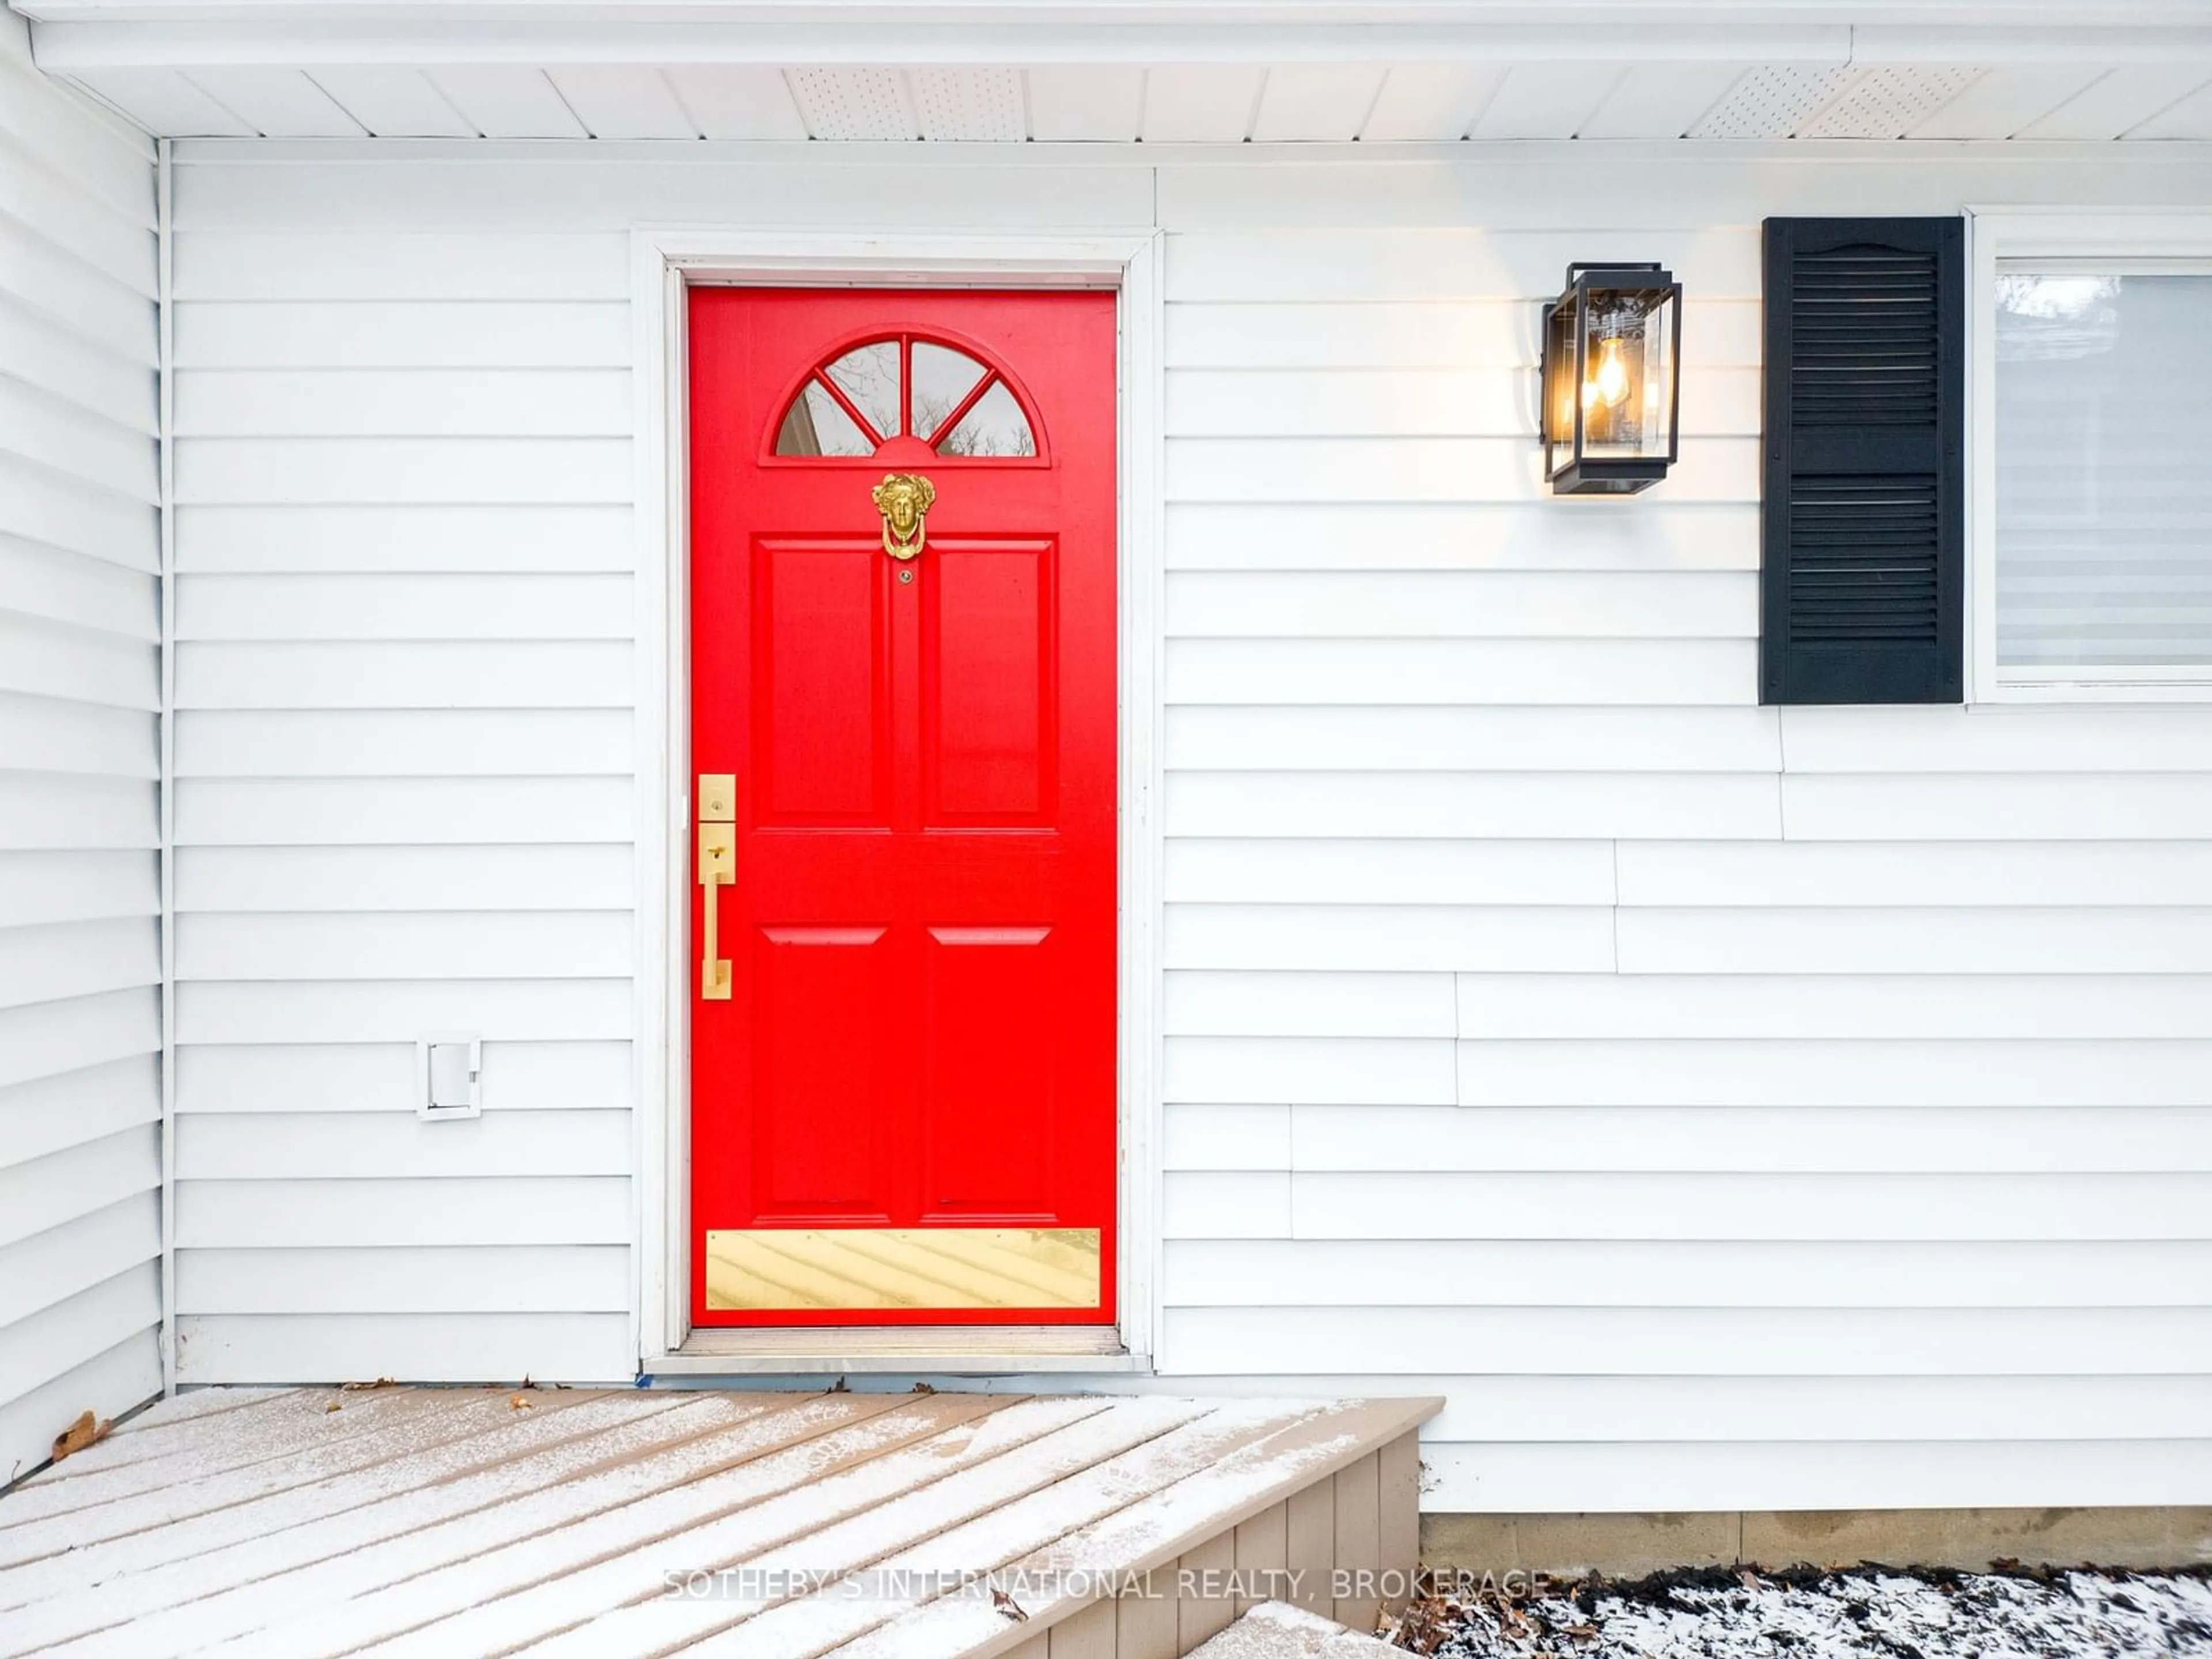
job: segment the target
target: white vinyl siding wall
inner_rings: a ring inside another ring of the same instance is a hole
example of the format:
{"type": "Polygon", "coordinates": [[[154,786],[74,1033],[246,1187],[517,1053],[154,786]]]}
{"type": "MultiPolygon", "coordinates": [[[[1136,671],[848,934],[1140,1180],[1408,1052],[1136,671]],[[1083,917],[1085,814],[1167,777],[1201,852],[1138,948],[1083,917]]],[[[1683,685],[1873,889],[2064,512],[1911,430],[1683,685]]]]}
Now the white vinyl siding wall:
{"type": "Polygon", "coordinates": [[[405,236],[320,234],[307,224],[276,235],[195,233],[176,243],[178,1097],[177,1299],[182,1378],[626,1376],[636,1369],[630,1318],[634,666],[627,239],[622,234],[405,236]],[[428,1126],[416,1118],[415,1038],[449,1031],[482,1036],[488,1113],[477,1121],[428,1126]]]}
{"type": "MultiPolygon", "coordinates": [[[[797,212],[799,179],[786,167],[604,166],[574,150],[544,153],[548,165],[276,161],[250,147],[203,150],[179,173],[175,239],[178,951],[177,1297],[180,1379],[189,1382],[351,1377],[623,1379],[637,1370],[634,1206],[635,730],[640,697],[634,585],[629,222],[724,217],[747,202],[797,212]],[[447,1031],[483,1038],[483,1117],[429,1126],[415,1118],[414,1040],[447,1031]]],[[[1042,176],[1016,168],[1000,222],[1018,226],[1048,199],[1042,176]]],[[[890,198],[876,175],[841,173],[854,223],[890,198]]],[[[1131,168],[1111,209],[1125,224],[1149,214],[1150,175],[1131,168]]]]}
{"type": "Polygon", "coordinates": [[[46,1460],[54,1437],[84,1409],[112,1416],[161,1389],[159,580],[155,177],[153,144],[46,82],[31,65],[22,21],[0,8],[0,1482],[46,1460]]]}
{"type": "Polygon", "coordinates": [[[2186,710],[1761,709],[1755,705],[1759,219],[1768,213],[1954,212],[1964,202],[2205,199],[2212,167],[2197,155],[1733,161],[1723,147],[1623,171],[1553,146],[1400,160],[1086,148],[993,160],[709,146],[473,147],[416,153],[207,143],[180,146],[177,204],[179,1362],[187,1382],[374,1375],[616,1377],[631,1370],[632,715],[640,700],[629,562],[629,225],[951,229],[1166,228],[1165,1291],[1157,1380],[1098,1386],[1443,1393],[1430,1509],[1531,1510],[2195,1502],[2212,1480],[2212,718],[2186,710]],[[1574,258],[1662,258],[1688,286],[1681,465],[1632,502],[1553,502],[1539,494],[1533,398],[1536,306],[1574,258]],[[454,1028],[486,1038],[483,1121],[421,1129],[411,1115],[411,1040],[454,1028]]]}

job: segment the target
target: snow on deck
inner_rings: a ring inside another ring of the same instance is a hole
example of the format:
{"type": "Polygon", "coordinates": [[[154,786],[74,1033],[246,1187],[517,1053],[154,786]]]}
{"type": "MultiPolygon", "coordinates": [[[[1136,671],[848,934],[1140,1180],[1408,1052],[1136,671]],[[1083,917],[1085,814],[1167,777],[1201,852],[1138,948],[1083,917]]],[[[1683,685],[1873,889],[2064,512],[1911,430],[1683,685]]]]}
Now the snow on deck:
{"type": "MultiPolygon", "coordinates": [[[[1174,1576],[1120,1618],[1129,1640],[1113,1641],[1114,1597],[1182,1561],[1266,1559],[1282,1568],[1291,1507],[1346,1479],[1354,1497],[1326,1534],[1340,1553],[1364,1516],[1368,1543],[1341,1565],[1371,1569],[1406,1552],[1390,1539],[1394,1479],[1411,1516],[1412,1431],[1437,1401],[1212,1401],[1134,1397],[385,1389],[205,1390],[161,1404],[0,1498],[0,1656],[327,1659],[362,1651],[395,1656],[738,1654],[748,1659],[981,1659],[1000,1652],[1049,1659],[1062,1649],[1179,1658],[1265,1595],[1206,1582],[1201,1603],[1179,1603],[1174,1576]]],[[[1316,1572],[1304,1598],[1322,1613],[1334,1609],[1316,1572]]]]}

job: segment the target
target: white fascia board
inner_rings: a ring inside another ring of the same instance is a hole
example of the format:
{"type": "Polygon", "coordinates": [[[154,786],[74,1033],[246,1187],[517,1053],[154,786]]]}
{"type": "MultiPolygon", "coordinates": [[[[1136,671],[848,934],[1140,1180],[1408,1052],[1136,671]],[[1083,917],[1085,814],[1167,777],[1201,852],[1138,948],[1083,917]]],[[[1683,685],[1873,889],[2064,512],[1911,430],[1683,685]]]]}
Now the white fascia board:
{"type": "Polygon", "coordinates": [[[1162,20],[1254,25],[1291,23],[1553,24],[1568,18],[1577,27],[1709,22],[1851,26],[2080,24],[2130,27],[2191,23],[2202,16],[2201,0],[13,0],[13,9],[33,17],[142,21],[301,21],[337,15],[408,26],[443,18],[469,22],[668,24],[708,22],[921,22],[938,24],[1053,19],[1083,23],[1133,23],[1162,20]]]}
{"type": "MultiPolygon", "coordinates": [[[[426,139],[408,142],[410,159],[465,161],[476,164],[648,161],[662,167],[711,167],[745,161],[894,168],[1127,167],[1139,155],[1146,165],[1261,169],[1377,162],[1377,146],[1346,141],[1269,144],[1096,143],[884,142],[732,141],[426,139]]],[[[1898,170],[1955,167],[1963,162],[2005,163],[2033,172],[2064,165],[2123,166],[2131,173],[2212,167],[2212,141],[2166,141],[2120,146],[2109,142],[2073,141],[2026,144],[1996,139],[1875,144],[1863,140],[1638,140],[1452,141],[1394,143],[1384,153],[1390,162],[1445,162],[1465,167],[1536,170],[1632,161],[1686,166],[1720,161],[1733,167],[1787,167],[1854,163],[1898,170]]],[[[237,163],[248,154],[255,163],[340,163],[391,160],[392,142],[380,139],[235,139],[212,137],[172,140],[177,164],[237,163]]]]}
{"type": "Polygon", "coordinates": [[[442,16],[414,25],[337,12],[304,19],[110,22],[74,12],[33,22],[37,59],[49,71],[231,66],[519,64],[542,68],[567,64],[966,65],[1480,62],[1754,62],[1841,64],[1850,61],[1850,29],[1840,26],[1638,25],[1595,31],[1587,26],[1400,23],[1081,23],[1020,17],[945,24],[899,20],[857,28],[848,18],[811,22],[533,23],[442,16]]]}
{"type": "Polygon", "coordinates": [[[228,66],[513,64],[1116,64],[1462,62],[2085,64],[2212,61],[2212,21],[2203,0],[1924,0],[1923,3],[1838,4],[1831,0],[708,0],[611,6],[599,0],[453,0],[445,4],[343,0],[14,0],[14,9],[33,19],[38,61],[50,70],[228,66]]]}
{"type": "Polygon", "coordinates": [[[1853,29],[1851,61],[1859,65],[1906,64],[1997,65],[2023,64],[2057,64],[2111,66],[2152,63],[2203,62],[2212,65],[2212,26],[2121,28],[2102,26],[2055,26],[2029,28],[1867,26],[1853,29]]]}

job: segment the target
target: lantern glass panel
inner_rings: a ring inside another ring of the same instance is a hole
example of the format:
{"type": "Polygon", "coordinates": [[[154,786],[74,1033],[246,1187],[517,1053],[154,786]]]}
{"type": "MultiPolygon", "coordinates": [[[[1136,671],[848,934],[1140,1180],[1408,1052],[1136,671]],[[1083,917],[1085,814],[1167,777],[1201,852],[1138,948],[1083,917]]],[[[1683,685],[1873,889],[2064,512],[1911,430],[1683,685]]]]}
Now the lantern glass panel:
{"type": "Polygon", "coordinates": [[[1578,386],[1576,349],[1577,308],[1571,290],[1550,313],[1543,360],[1547,381],[1543,389],[1547,473],[1553,472],[1573,460],[1578,386]]]}
{"type": "Polygon", "coordinates": [[[1589,321],[1581,397],[1584,431],[1583,456],[1590,460],[1666,459],[1672,453],[1676,309],[1666,291],[1592,289],[1589,295],[1589,321]]]}

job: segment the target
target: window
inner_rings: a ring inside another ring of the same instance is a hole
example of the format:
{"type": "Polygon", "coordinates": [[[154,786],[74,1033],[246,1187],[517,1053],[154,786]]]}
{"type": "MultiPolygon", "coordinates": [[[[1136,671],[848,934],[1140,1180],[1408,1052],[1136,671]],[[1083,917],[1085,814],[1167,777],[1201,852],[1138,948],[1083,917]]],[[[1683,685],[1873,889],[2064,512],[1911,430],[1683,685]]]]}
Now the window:
{"type": "Polygon", "coordinates": [[[853,347],[812,372],[780,422],[774,453],[785,458],[870,457],[890,441],[910,435],[942,457],[1017,458],[1037,454],[1033,429],[1021,404],[998,372],[963,349],[935,341],[905,335],[853,347]]]}
{"type": "Polygon", "coordinates": [[[1983,215],[1975,219],[1976,332],[1973,621],[1977,700],[2179,700],[2212,697],[2212,497],[2203,444],[2212,434],[2212,220],[2200,216],[1983,215]]]}

